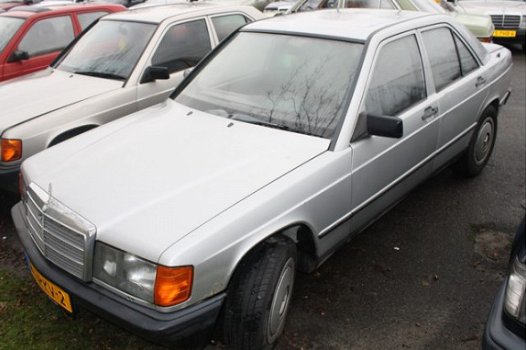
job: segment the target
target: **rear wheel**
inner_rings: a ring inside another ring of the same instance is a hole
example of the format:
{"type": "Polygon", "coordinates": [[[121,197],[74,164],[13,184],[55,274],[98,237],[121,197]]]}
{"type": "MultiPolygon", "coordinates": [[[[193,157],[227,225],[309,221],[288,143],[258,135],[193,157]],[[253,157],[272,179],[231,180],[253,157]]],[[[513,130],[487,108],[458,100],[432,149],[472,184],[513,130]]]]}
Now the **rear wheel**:
{"type": "Polygon", "coordinates": [[[497,113],[496,108],[492,106],[488,106],[484,111],[478,123],[467,150],[457,162],[455,166],[456,172],[464,176],[471,177],[479,175],[487,163],[492,153],[495,143],[497,128],[497,113]]]}
{"type": "Polygon", "coordinates": [[[283,237],[275,237],[264,242],[242,260],[232,279],[225,305],[223,329],[225,342],[228,349],[272,349],[283,330],[291,299],[295,276],[296,264],[296,250],[295,245],[290,239],[283,237]]]}

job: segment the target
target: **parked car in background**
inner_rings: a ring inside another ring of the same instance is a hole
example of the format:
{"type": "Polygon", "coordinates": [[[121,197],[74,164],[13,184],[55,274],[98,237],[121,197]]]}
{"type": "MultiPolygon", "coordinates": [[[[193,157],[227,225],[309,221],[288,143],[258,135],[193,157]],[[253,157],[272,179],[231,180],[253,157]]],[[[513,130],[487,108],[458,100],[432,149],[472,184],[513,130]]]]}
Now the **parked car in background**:
{"type": "Polygon", "coordinates": [[[182,79],[184,70],[193,66],[232,31],[249,22],[264,17],[261,12],[252,7],[184,3],[186,4],[146,8],[123,12],[104,17],[58,58],[53,66],[39,73],[0,86],[0,104],[2,111],[0,122],[0,179],[0,186],[16,190],[16,178],[21,162],[31,155],[71,137],[120,117],[163,101],[182,79]]]}
{"type": "Polygon", "coordinates": [[[35,4],[40,2],[42,0],[0,0],[0,10],[4,10],[6,11],[14,7],[26,5],[30,5],[35,4]]]}
{"type": "Polygon", "coordinates": [[[12,209],[13,218],[33,274],[46,293],[68,312],[74,312],[73,305],[81,305],[129,329],[159,341],[188,336],[192,332],[203,332],[199,339],[206,341],[213,326],[219,323],[227,349],[267,349],[274,345],[284,328],[297,270],[312,271],[334,252],[432,174],[454,161],[460,173],[473,177],[481,172],[491,155],[497,130],[498,112],[510,94],[511,52],[495,44],[483,45],[450,16],[406,11],[341,9],[280,16],[247,24],[206,57],[164,102],[86,133],[27,159],[22,166],[21,187],[22,201],[12,209]]]}
{"type": "MultiPolygon", "coordinates": [[[[198,0],[191,0],[195,3],[205,3],[228,6],[252,6],[261,11],[263,11],[266,5],[270,3],[271,0],[198,0]]],[[[188,0],[147,0],[143,3],[138,5],[133,6],[133,8],[147,7],[152,6],[164,5],[173,4],[188,3],[188,0]]]]}
{"type": "Polygon", "coordinates": [[[448,14],[456,18],[459,22],[463,24],[482,42],[491,42],[494,29],[490,16],[485,15],[469,14],[456,12],[450,9],[445,9],[439,6],[431,0],[298,0],[294,6],[290,9],[289,13],[308,11],[317,9],[336,8],[371,8],[398,9],[412,11],[421,11],[426,12],[448,14]]]}
{"type": "Polygon", "coordinates": [[[494,35],[494,40],[499,43],[505,43],[518,44],[522,46],[523,50],[526,50],[526,2],[522,0],[462,0],[462,1],[452,0],[459,11],[464,11],[467,13],[477,13],[490,15],[496,28],[494,35]]]}
{"type": "Polygon", "coordinates": [[[295,2],[293,1],[276,1],[270,3],[265,7],[263,12],[267,15],[272,16],[276,15],[277,14],[285,14],[291,9],[295,2]]]}
{"type": "MultiPolygon", "coordinates": [[[[63,6],[52,8],[29,6],[6,12],[0,15],[0,81],[4,81],[40,70],[45,69],[70,42],[83,30],[98,18],[110,13],[122,11],[126,8],[119,5],[101,4],[85,4],[87,5],[63,6]]],[[[26,97],[26,93],[21,93],[20,97],[26,97]]]]}
{"type": "Polygon", "coordinates": [[[525,219],[524,217],[517,230],[511,251],[508,276],[500,287],[492,307],[487,321],[483,338],[482,350],[505,350],[526,349],[526,343],[525,337],[526,331],[526,246],[525,219]]]}

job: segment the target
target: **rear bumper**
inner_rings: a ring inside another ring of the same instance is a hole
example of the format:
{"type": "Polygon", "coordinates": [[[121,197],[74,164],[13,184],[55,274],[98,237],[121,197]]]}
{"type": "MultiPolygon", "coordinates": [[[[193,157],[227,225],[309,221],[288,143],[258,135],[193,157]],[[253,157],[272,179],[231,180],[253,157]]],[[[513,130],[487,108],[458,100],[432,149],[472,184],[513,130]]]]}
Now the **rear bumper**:
{"type": "Polygon", "coordinates": [[[165,313],[142,306],[127,300],[93,283],[86,283],[71,276],[46,260],[40,253],[27,232],[21,201],[11,211],[20,241],[28,258],[36,269],[48,279],[64,289],[71,297],[74,309],[83,308],[88,310],[111,322],[116,324],[143,337],[159,343],[173,343],[182,342],[199,333],[202,347],[207,343],[212,332],[221,309],[226,293],[219,294],[193,306],[172,312],[165,313]]]}
{"type": "Polygon", "coordinates": [[[509,330],[504,323],[503,318],[503,312],[505,292],[507,280],[500,287],[495,299],[486,324],[482,341],[482,350],[504,350],[525,349],[526,347],[525,340],[521,338],[516,334],[509,330]]]}

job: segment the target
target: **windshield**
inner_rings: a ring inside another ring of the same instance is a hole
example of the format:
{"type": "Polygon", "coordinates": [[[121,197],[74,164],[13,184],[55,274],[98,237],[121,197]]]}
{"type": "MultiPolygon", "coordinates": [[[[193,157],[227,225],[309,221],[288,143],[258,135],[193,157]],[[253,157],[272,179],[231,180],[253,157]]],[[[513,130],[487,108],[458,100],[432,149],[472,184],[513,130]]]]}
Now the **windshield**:
{"type": "Polygon", "coordinates": [[[99,22],[81,38],[58,64],[55,68],[61,70],[73,73],[100,77],[119,80],[126,80],[131,73],[136,63],[143,52],[149,40],[156,28],[153,24],[131,22],[105,20],[99,22]]]}
{"type": "Polygon", "coordinates": [[[175,99],[179,103],[220,117],[327,138],[331,138],[338,122],[346,108],[346,96],[356,73],[363,48],[363,44],[316,38],[245,32],[239,34],[203,68],[175,99]]]}
{"type": "Polygon", "coordinates": [[[2,52],[11,39],[21,26],[25,20],[20,18],[0,16],[0,52],[2,52]]]}

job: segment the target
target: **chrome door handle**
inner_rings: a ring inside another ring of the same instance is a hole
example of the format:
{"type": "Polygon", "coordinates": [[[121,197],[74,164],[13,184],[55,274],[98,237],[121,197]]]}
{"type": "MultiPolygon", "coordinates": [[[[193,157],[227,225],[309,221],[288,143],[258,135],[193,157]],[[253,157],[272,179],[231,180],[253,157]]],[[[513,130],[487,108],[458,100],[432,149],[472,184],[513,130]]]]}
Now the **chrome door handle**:
{"type": "Polygon", "coordinates": [[[479,76],[476,81],[475,87],[478,87],[485,84],[486,83],[486,79],[481,76],[479,76]]]}
{"type": "Polygon", "coordinates": [[[424,114],[422,117],[423,122],[424,121],[438,114],[438,108],[436,107],[432,107],[430,106],[426,108],[425,107],[424,114]]]}

